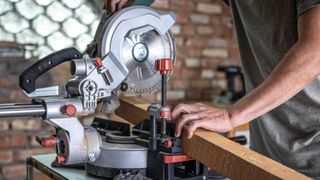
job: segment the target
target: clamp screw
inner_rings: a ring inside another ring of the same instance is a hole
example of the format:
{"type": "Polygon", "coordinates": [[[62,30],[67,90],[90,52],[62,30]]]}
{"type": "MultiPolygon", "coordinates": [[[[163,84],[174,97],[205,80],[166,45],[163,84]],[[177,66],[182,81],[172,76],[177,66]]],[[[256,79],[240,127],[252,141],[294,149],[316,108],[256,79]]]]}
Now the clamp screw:
{"type": "Polygon", "coordinates": [[[68,104],[68,105],[63,106],[62,111],[62,113],[68,116],[74,116],[75,115],[77,111],[76,107],[72,104],[68,104]]]}

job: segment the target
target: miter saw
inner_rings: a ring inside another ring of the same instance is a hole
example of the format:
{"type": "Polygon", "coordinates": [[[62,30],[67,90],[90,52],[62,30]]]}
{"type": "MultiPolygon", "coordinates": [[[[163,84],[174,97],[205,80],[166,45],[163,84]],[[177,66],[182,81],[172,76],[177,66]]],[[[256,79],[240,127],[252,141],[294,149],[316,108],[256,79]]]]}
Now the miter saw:
{"type": "Polygon", "coordinates": [[[112,14],[104,14],[99,25],[95,38],[84,53],[80,53],[77,49],[73,48],[64,49],[44,57],[28,68],[20,76],[20,86],[29,97],[33,98],[32,103],[4,105],[0,105],[0,117],[25,116],[38,116],[56,128],[56,135],[36,137],[43,147],[56,147],[57,156],[53,165],[60,167],[72,167],[76,165],[85,165],[87,172],[92,175],[106,178],[123,179],[174,179],[178,178],[197,179],[207,179],[207,168],[198,162],[182,154],[180,139],[173,137],[174,125],[166,122],[170,117],[171,110],[166,103],[166,83],[172,72],[175,62],[175,45],[174,40],[169,30],[175,23],[175,15],[171,13],[161,13],[149,7],[143,6],[132,6],[112,14]],[[77,118],[92,114],[96,111],[98,102],[103,101],[107,103],[117,96],[117,91],[120,90],[135,94],[151,93],[156,91],[161,88],[161,104],[151,104],[148,109],[151,118],[134,127],[132,133],[128,129],[121,131],[111,128],[98,126],[84,127],[77,118]],[[65,86],[56,86],[36,89],[36,80],[42,74],[66,61],[70,61],[73,76],[65,86]]]}

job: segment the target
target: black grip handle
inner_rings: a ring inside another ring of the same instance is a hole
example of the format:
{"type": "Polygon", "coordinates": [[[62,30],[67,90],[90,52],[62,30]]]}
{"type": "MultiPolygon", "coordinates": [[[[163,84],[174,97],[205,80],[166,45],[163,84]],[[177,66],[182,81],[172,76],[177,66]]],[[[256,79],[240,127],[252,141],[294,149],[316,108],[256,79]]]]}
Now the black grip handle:
{"type": "Polygon", "coordinates": [[[74,59],[82,58],[82,54],[75,48],[66,48],[53,53],[41,59],[25,70],[20,76],[19,83],[20,87],[28,93],[35,91],[35,85],[36,79],[42,75],[44,73],[56,66],[64,62],[74,59]]]}

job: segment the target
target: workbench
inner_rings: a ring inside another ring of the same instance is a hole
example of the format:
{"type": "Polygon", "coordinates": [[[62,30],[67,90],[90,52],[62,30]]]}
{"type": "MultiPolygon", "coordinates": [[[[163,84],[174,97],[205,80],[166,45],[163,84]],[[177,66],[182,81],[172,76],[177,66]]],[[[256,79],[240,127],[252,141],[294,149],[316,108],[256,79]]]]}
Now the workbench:
{"type": "Polygon", "coordinates": [[[74,180],[101,180],[101,178],[97,178],[87,174],[85,170],[80,168],[76,169],[77,168],[62,168],[52,167],[51,164],[54,160],[56,156],[56,154],[45,154],[41,155],[35,155],[27,158],[27,180],[32,180],[33,178],[33,169],[35,168],[52,179],[59,180],[67,179],[74,180]]]}

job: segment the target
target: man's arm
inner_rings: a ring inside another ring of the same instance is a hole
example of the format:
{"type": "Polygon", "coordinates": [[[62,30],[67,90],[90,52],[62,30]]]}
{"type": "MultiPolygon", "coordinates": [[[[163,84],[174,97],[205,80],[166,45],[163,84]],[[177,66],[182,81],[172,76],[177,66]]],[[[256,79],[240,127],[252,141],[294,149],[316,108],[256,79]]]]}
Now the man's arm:
{"type": "Polygon", "coordinates": [[[295,45],[291,48],[268,77],[262,84],[241,99],[228,110],[222,109],[212,108],[202,105],[179,105],[173,112],[173,119],[175,119],[177,123],[176,135],[180,136],[182,127],[185,127],[188,131],[190,137],[192,136],[193,132],[196,128],[202,128],[218,132],[224,132],[230,130],[235,127],[250,121],[260,116],[282,104],[298,93],[315,79],[320,73],[320,16],[320,6],[316,6],[299,17],[298,24],[299,38],[295,45]]]}

